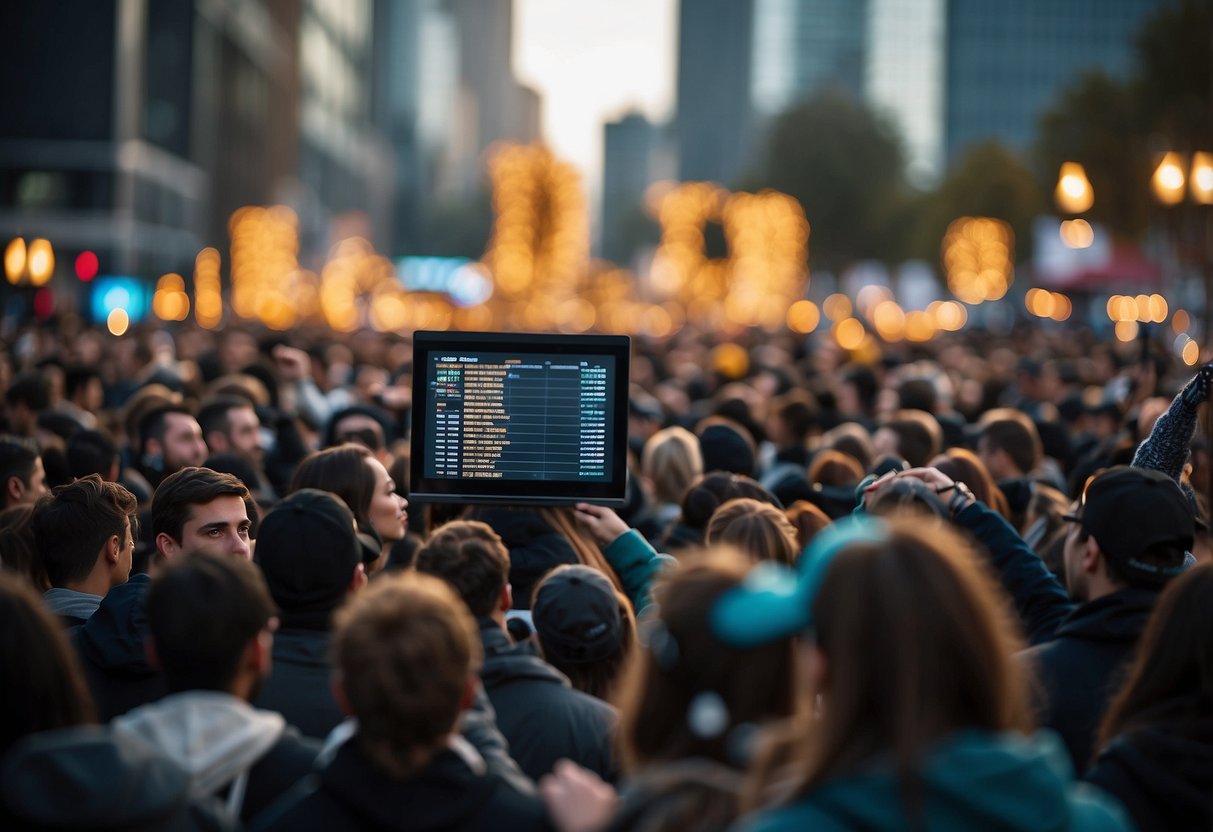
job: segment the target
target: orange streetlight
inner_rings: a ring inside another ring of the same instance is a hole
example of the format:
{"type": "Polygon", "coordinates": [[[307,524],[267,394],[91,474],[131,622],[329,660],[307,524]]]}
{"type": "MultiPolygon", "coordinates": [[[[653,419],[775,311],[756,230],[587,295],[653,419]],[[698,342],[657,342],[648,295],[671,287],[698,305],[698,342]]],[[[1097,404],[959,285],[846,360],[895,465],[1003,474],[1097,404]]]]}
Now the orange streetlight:
{"type": "Polygon", "coordinates": [[[1055,192],[1055,199],[1059,208],[1064,212],[1072,214],[1084,213],[1094,205],[1094,194],[1093,189],[1082,165],[1075,162],[1064,162],[1061,166],[1055,192]]]}

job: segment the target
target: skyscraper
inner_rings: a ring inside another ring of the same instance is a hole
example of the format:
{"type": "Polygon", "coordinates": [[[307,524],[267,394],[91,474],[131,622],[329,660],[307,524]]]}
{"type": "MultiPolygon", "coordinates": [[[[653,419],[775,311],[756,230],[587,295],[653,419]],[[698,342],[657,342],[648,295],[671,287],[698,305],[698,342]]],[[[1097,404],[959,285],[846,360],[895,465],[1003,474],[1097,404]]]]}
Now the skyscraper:
{"type": "Polygon", "coordinates": [[[727,184],[743,173],[749,161],[753,143],[751,94],[753,0],[681,0],[679,11],[678,33],[676,138],[679,160],[679,178],[685,180],[709,180],[727,184]]]}
{"type": "Polygon", "coordinates": [[[619,263],[627,262],[633,253],[629,248],[625,224],[634,211],[639,210],[645,191],[651,180],[651,169],[660,130],[640,113],[630,113],[621,119],[607,124],[605,129],[601,225],[601,252],[604,257],[619,263]]]}
{"type": "Polygon", "coordinates": [[[1012,4],[995,0],[948,0],[946,24],[946,92],[945,131],[946,156],[950,162],[974,142],[993,137],[1017,149],[1025,149],[1034,137],[1039,118],[1061,88],[1089,70],[1101,70],[1122,78],[1132,68],[1135,33],[1146,16],[1160,7],[1160,0],[1021,0],[1012,4]]]}

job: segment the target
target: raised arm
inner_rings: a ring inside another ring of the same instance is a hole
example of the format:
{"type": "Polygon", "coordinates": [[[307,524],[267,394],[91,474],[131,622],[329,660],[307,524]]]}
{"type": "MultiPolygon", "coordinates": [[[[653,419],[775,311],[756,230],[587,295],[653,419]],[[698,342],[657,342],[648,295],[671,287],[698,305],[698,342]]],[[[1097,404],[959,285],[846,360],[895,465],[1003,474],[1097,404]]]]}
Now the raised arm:
{"type": "Polygon", "coordinates": [[[1213,364],[1204,365],[1174,399],[1168,409],[1156,422],[1147,438],[1138,448],[1132,462],[1132,466],[1157,470],[1179,482],[1189,451],[1189,445],[1195,432],[1198,407],[1209,398],[1210,390],[1213,386],[1213,364]]]}
{"type": "Polygon", "coordinates": [[[576,521],[585,528],[601,546],[604,556],[619,578],[625,592],[638,615],[650,603],[652,582],[661,571],[676,564],[675,558],[657,552],[640,533],[631,528],[611,509],[581,502],[575,506],[576,521]]]}

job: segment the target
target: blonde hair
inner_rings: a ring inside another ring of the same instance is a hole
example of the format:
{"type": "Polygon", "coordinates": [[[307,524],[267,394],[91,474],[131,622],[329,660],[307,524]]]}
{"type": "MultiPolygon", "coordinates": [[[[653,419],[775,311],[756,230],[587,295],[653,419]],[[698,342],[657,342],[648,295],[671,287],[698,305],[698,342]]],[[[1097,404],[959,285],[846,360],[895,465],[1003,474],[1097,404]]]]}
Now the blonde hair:
{"type": "Polygon", "coordinates": [[[680,427],[671,427],[659,431],[652,435],[646,443],[642,453],[641,468],[644,477],[652,483],[656,501],[661,504],[680,503],[687,490],[703,473],[703,461],[698,439],[689,431],[680,427]]]}

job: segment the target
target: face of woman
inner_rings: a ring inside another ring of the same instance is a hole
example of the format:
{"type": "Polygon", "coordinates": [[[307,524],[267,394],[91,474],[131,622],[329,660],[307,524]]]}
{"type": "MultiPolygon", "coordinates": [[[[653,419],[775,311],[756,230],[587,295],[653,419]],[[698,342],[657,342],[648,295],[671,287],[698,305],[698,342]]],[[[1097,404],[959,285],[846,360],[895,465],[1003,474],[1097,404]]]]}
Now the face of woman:
{"type": "Polygon", "coordinates": [[[402,539],[405,533],[407,499],[396,493],[396,485],[381,462],[372,457],[365,460],[373,472],[376,484],[368,512],[371,524],[384,542],[392,542],[402,539]]]}

